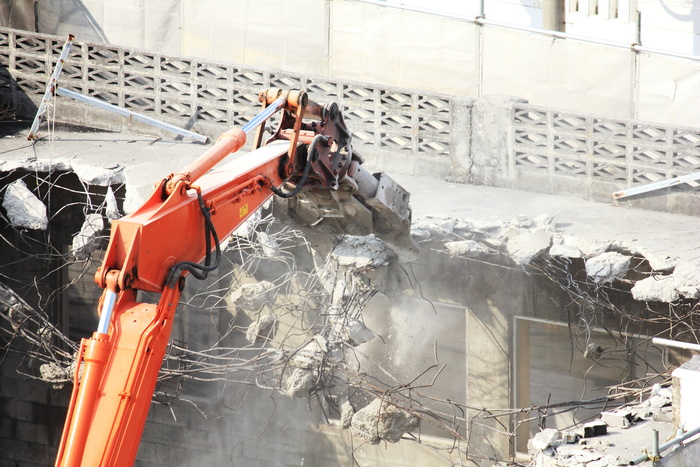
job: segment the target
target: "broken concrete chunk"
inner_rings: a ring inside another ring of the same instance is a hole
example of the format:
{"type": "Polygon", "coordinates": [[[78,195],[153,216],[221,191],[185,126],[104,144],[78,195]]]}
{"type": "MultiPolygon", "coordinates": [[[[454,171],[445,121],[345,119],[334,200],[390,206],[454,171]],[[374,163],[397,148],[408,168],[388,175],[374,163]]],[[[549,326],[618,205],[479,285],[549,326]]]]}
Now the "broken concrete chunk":
{"type": "Polygon", "coordinates": [[[552,245],[549,251],[549,255],[553,257],[580,258],[583,256],[582,253],[576,246],[564,244],[558,244],[552,245]]]}
{"type": "Polygon", "coordinates": [[[581,435],[578,433],[570,431],[564,431],[560,432],[560,441],[565,444],[572,444],[576,443],[581,439],[581,435]]]}
{"type": "Polygon", "coordinates": [[[636,420],[632,412],[632,410],[628,409],[619,409],[621,410],[601,412],[601,416],[602,420],[609,426],[620,428],[627,428],[633,424],[636,420]]]}
{"type": "Polygon", "coordinates": [[[630,261],[630,257],[621,254],[616,252],[607,252],[588,259],[585,264],[587,274],[594,282],[599,284],[608,283],[620,278],[626,274],[629,269],[630,261]]]}
{"type": "Polygon", "coordinates": [[[102,233],[104,229],[104,222],[101,215],[92,213],[87,215],[79,233],[73,238],[72,247],[72,252],[77,260],[85,260],[99,247],[102,241],[102,233]]]}
{"type": "Polygon", "coordinates": [[[300,397],[307,397],[313,387],[315,378],[314,372],[300,368],[296,368],[287,379],[285,382],[287,395],[294,399],[300,397]]]}
{"type": "Polygon", "coordinates": [[[671,276],[653,276],[639,281],[632,287],[631,291],[634,299],[640,301],[644,301],[670,303],[679,300],[680,296],[676,288],[675,278],[671,276]]]}
{"type": "Polygon", "coordinates": [[[354,409],[348,399],[342,401],[339,408],[340,410],[340,424],[343,429],[347,429],[351,427],[352,422],[352,418],[354,414],[354,409]]]}
{"type": "Polygon", "coordinates": [[[600,255],[606,252],[612,247],[612,243],[608,241],[595,240],[574,238],[570,237],[568,242],[564,242],[575,246],[579,249],[584,257],[588,258],[600,255]]]}
{"type": "Polygon", "coordinates": [[[113,184],[124,183],[125,179],[125,173],[124,168],[117,164],[105,167],[100,167],[92,165],[78,163],[74,161],[71,164],[73,172],[84,182],[91,185],[108,186],[113,184]]]}
{"type": "Polygon", "coordinates": [[[388,266],[395,256],[392,250],[387,247],[381,240],[373,235],[367,236],[345,236],[340,244],[337,245],[331,253],[331,257],[335,258],[340,266],[356,270],[388,266]]]}
{"type": "Polygon", "coordinates": [[[534,259],[549,249],[552,241],[552,234],[542,230],[536,230],[531,232],[525,232],[518,235],[509,240],[507,244],[507,249],[510,256],[515,263],[522,265],[528,264],[534,259]]]}
{"type": "Polygon", "coordinates": [[[20,179],[7,186],[2,204],[12,225],[16,227],[37,230],[46,230],[48,226],[47,208],[28,188],[24,182],[20,179]]]}
{"type": "Polygon", "coordinates": [[[462,241],[446,242],[445,247],[450,255],[454,257],[460,257],[475,258],[487,255],[491,253],[488,247],[478,242],[471,240],[466,240],[462,241]]]}
{"type": "Polygon", "coordinates": [[[504,226],[503,221],[496,219],[481,221],[477,220],[472,222],[473,226],[477,229],[482,232],[486,232],[496,235],[500,233],[504,226]]]}
{"type": "Polygon", "coordinates": [[[553,230],[554,228],[553,224],[554,216],[544,213],[539,215],[534,218],[534,225],[539,228],[543,230],[553,230]]]}
{"type": "Polygon", "coordinates": [[[274,300],[274,284],[268,281],[262,281],[254,283],[245,284],[233,291],[230,296],[230,300],[235,306],[248,311],[258,311],[264,305],[274,300]]]}
{"type": "Polygon", "coordinates": [[[470,222],[462,220],[458,220],[455,225],[454,228],[455,231],[459,231],[461,233],[468,233],[473,232],[477,230],[474,225],[470,222]]]}
{"type": "Polygon", "coordinates": [[[510,225],[516,227],[524,229],[528,229],[534,226],[534,222],[528,217],[524,215],[518,215],[517,217],[511,220],[510,225]]]}
{"type": "Polygon", "coordinates": [[[428,216],[426,219],[423,219],[414,223],[412,227],[412,235],[420,239],[437,239],[452,235],[458,222],[456,219],[448,218],[436,218],[428,216]]]}
{"type": "Polygon", "coordinates": [[[530,440],[529,444],[531,449],[535,451],[542,451],[553,445],[559,438],[559,434],[558,430],[551,428],[542,431],[538,433],[530,440]]]}
{"type": "Polygon", "coordinates": [[[398,442],[405,433],[417,430],[419,428],[420,422],[417,416],[401,409],[387,402],[380,399],[375,399],[372,403],[355,413],[352,418],[352,434],[367,442],[373,444],[377,444],[382,440],[394,443],[398,442]]]}
{"type": "Polygon", "coordinates": [[[146,196],[145,191],[153,188],[148,187],[148,188],[145,187],[140,190],[133,186],[127,184],[126,188],[125,199],[123,203],[123,208],[124,212],[128,214],[133,212],[142,206],[146,198],[144,197],[146,196]],[[144,194],[143,196],[139,191],[144,191],[144,194]]]}
{"type": "Polygon", "coordinates": [[[673,273],[674,281],[676,290],[681,297],[684,298],[696,299],[700,298],[700,266],[688,260],[681,259],[678,263],[673,273]]]}
{"type": "Polygon", "coordinates": [[[335,333],[340,340],[347,343],[352,346],[357,346],[370,341],[376,337],[375,333],[368,328],[360,320],[349,318],[348,319],[343,318],[335,320],[333,326],[335,333]]]}
{"type": "Polygon", "coordinates": [[[262,248],[263,255],[268,258],[274,258],[280,256],[280,246],[278,242],[271,236],[264,232],[257,232],[257,242],[262,248]]]}
{"type": "Polygon", "coordinates": [[[664,253],[659,253],[646,248],[638,248],[636,252],[644,257],[648,262],[653,271],[660,272],[672,272],[679,260],[677,256],[664,253]]]}
{"type": "Polygon", "coordinates": [[[107,191],[105,197],[105,214],[109,221],[119,219],[121,216],[116,198],[111,186],[108,186],[107,191]]]}
{"type": "Polygon", "coordinates": [[[328,349],[322,347],[320,343],[316,340],[312,340],[293,355],[290,361],[290,364],[298,368],[306,369],[310,369],[318,367],[328,349]]]}
{"type": "Polygon", "coordinates": [[[73,376],[69,368],[65,368],[55,362],[51,362],[40,365],[39,370],[42,380],[53,383],[53,389],[60,389],[64,387],[65,383],[71,381],[73,376]]]}
{"type": "Polygon", "coordinates": [[[594,342],[589,342],[585,349],[583,353],[583,358],[594,360],[598,360],[603,355],[604,349],[600,346],[594,342]]]}
{"type": "Polygon", "coordinates": [[[588,438],[606,435],[607,433],[607,424],[602,420],[594,420],[594,421],[587,423],[583,425],[583,437],[588,438]]]}
{"type": "Polygon", "coordinates": [[[276,321],[275,317],[271,315],[264,315],[257,320],[250,324],[246,332],[246,338],[251,344],[255,344],[259,336],[260,337],[268,337],[268,335],[276,321]]]}

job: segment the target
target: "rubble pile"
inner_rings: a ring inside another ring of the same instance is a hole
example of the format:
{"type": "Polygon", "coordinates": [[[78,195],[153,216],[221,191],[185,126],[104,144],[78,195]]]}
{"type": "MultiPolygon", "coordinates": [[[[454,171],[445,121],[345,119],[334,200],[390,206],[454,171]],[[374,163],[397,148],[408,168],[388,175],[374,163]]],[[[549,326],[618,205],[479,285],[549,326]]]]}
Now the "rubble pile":
{"type": "Polygon", "coordinates": [[[628,464],[631,458],[638,456],[638,450],[632,450],[628,453],[622,450],[624,446],[617,446],[622,433],[628,432],[638,446],[644,441],[639,434],[632,433],[635,428],[647,422],[670,422],[672,417],[672,391],[668,388],[662,388],[657,384],[652,389],[650,396],[644,401],[638,404],[628,405],[612,410],[602,412],[600,418],[585,424],[572,431],[561,431],[551,428],[543,430],[531,438],[528,442],[529,453],[532,458],[531,467],[571,467],[585,465],[589,467],[609,467],[628,464]]]}
{"type": "Polygon", "coordinates": [[[444,243],[444,249],[450,256],[481,259],[501,255],[517,265],[524,266],[541,257],[580,259],[584,260],[587,277],[596,285],[610,284],[614,281],[627,278],[633,258],[642,258],[647,261],[651,270],[648,277],[635,281],[632,291],[635,300],[669,303],[681,299],[700,299],[700,267],[690,258],[679,258],[673,255],[656,252],[632,242],[597,240],[578,238],[559,229],[552,216],[543,213],[533,219],[520,215],[506,222],[495,218],[487,221],[456,219],[445,216],[427,216],[414,222],[411,235],[419,242],[437,241],[444,243]]]}
{"type": "Polygon", "coordinates": [[[394,252],[384,244],[382,240],[373,235],[366,236],[344,236],[341,242],[333,250],[330,256],[338,262],[340,267],[352,270],[360,270],[387,266],[395,257],[394,252]]]}

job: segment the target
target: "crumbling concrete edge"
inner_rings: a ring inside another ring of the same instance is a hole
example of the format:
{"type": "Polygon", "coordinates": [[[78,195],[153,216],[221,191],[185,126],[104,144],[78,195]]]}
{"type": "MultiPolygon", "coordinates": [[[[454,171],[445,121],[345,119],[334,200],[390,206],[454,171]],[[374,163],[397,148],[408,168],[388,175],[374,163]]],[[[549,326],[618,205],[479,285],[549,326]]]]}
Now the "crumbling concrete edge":
{"type": "Polygon", "coordinates": [[[700,265],[670,253],[654,251],[635,243],[622,240],[612,240],[580,238],[558,229],[551,216],[543,214],[533,219],[523,216],[508,220],[493,219],[488,221],[457,219],[446,216],[431,216],[413,221],[412,234],[417,243],[441,242],[445,253],[457,257],[496,261],[496,257],[504,258],[510,263],[524,267],[539,258],[579,259],[584,262],[588,280],[595,286],[609,285],[618,280],[632,281],[634,285],[631,290],[634,299],[638,301],[668,303],[683,299],[700,299],[700,265]],[[633,258],[646,260],[651,270],[647,278],[633,281],[627,277],[633,258]]]}

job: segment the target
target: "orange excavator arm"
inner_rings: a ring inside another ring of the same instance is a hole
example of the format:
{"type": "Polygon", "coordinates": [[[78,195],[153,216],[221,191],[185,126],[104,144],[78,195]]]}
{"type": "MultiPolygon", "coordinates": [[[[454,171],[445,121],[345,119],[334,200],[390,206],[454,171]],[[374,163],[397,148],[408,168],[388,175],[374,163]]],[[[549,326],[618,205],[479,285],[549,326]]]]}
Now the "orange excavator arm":
{"type": "Polygon", "coordinates": [[[269,89],[260,93],[263,111],[242,128],[224,133],[216,144],[181,172],[172,174],[158,185],[154,193],[138,210],[113,223],[109,245],[95,279],[105,290],[99,303],[100,321],[94,336],[82,341],[76,367],[73,391],[55,465],[59,467],[130,466],[134,463],[160,368],[165,354],[177,305],[188,273],[202,280],[217,265],[221,253],[219,244],[274,194],[295,200],[290,205],[302,221],[324,232],[359,234],[375,233],[404,250],[414,250],[410,235],[410,211],[407,193],[384,174],[370,175],[359,167],[363,159],[351,149],[351,138],[336,104],[321,106],[309,100],[305,92],[269,89]],[[217,164],[246,143],[247,135],[257,128],[254,151],[216,168],[217,164]],[[272,137],[263,143],[264,122],[276,111],[281,111],[279,127],[272,137]],[[138,290],[161,293],[156,304],[137,302],[138,290]]]}

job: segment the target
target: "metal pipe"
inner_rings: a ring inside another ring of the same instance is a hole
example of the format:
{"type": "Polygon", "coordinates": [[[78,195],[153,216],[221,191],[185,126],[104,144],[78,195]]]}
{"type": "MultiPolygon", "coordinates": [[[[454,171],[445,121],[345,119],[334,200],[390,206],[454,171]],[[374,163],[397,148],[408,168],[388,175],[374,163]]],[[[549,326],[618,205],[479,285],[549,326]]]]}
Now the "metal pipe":
{"type": "Polygon", "coordinates": [[[275,100],[241,128],[234,128],[222,134],[214,145],[208,148],[203,154],[190,164],[182,171],[171,175],[165,185],[165,194],[170,195],[178,184],[178,182],[185,180],[189,183],[193,183],[215,166],[230,154],[237,151],[246,144],[247,135],[253,131],[276,111],[287,103],[287,98],[284,96],[275,100]]]}
{"type": "Polygon", "coordinates": [[[675,186],[686,183],[693,182],[700,179],[700,173],[691,174],[682,176],[671,179],[665,180],[627,189],[613,193],[613,199],[620,199],[631,196],[658,190],[675,186]]]}
{"type": "Polygon", "coordinates": [[[653,434],[652,455],[651,453],[652,458],[653,466],[657,467],[660,457],[659,438],[659,434],[658,430],[654,429],[653,434]]]}
{"type": "Polygon", "coordinates": [[[700,351],[700,344],[695,344],[678,341],[660,338],[652,338],[652,343],[672,347],[696,351],[700,351]]]}
{"type": "Polygon", "coordinates": [[[285,97],[280,97],[252,119],[244,125],[241,129],[248,135],[280,108],[286,104],[287,100],[285,97]]]}
{"type": "Polygon", "coordinates": [[[108,334],[109,326],[111,319],[112,313],[116,302],[117,296],[117,292],[107,289],[105,291],[105,295],[97,331],[97,333],[108,334]]]}
{"type": "Polygon", "coordinates": [[[138,120],[150,125],[178,134],[182,136],[191,138],[199,142],[205,143],[209,140],[206,136],[195,133],[178,127],[138,113],[108,103],[92,97],[59,87],[57,91],[58,94],[120,115],[138,120]]]}
{"type": "MultiPolygon", "coordinates": [[[[681,435],[659,446],[658,451],[659,455],[663,452],[669,448],[679,444],[688,439],[700,434],[700,426],[681,435]]],[[[643,462],[650,460],[649,454],[644,454],[630,461],[628,465],[637,465],[643,462]]]]}
{"type": "Polygon", "coordinates": [[[700,57],[689,54],[678,53],[674,52],[661,50],[648,47],[645,47],[640,44],[634,44],[631,48],[637,52],[646,53],[656,55],[661,55],[671,57],[684,59],[696,61],[700,60],[700,57]]]}

